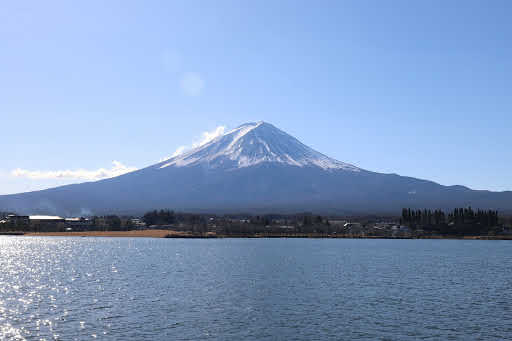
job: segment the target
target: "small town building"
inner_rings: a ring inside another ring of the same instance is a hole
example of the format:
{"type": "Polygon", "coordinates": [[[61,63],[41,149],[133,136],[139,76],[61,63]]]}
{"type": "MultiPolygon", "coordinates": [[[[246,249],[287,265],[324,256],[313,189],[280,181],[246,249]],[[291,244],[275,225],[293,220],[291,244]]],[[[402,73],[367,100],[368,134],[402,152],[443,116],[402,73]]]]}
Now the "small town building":
{"type": "Polygon", "coordinates": [[[44,228],[42,229],[51,228],[64,228],[65,223],[65,219],[59,216],[34,215],[29,217],[30,221],[30,225],[35,228],[44,228]]]}
{"type": "Polygon", "coordinates": [[[84,229],[93,225],[93,221],[94,220],[81,217],[78,217],[74,218],[65,218],[65,223],[67,227],[71,228],[80,229],[84,229]]]}
{"type": "Polygon", "coordinates": [[[347,223],[343,225],[345,230],[350,233],[355,234],[359,234],[365,232],[361,223],[347,223]]]}
{"type": "Polygon", "coordinates": [[[138,218],[132,218],[131,221],[132,226],[138,229],[144,229],[146,227],[146,223],[142,220],[138,218]]]}
{"type": "Polygon", "coordinates": [[[333,220],[329,219],[328,221],[330,225],[337,226],[341,225],[342,226],[346,224],[348,222],[345,220],[333,220]]]}
{"type": "Polygon", "coordinates": [[[30,221],[30,220],[29,216],[23,216],[11,214],[7,216],[7,222],[8,222],[16,226],[20,226],[29,225],[30,221]]]}
{"type": "Polygon", "coordinates": [[[35,215],[33,216],[29,216],[30,222],[31,224],[46,223],[61,223],[65,222],[65,219],[59,216],[53,216],[39,215],[35,215]]]}

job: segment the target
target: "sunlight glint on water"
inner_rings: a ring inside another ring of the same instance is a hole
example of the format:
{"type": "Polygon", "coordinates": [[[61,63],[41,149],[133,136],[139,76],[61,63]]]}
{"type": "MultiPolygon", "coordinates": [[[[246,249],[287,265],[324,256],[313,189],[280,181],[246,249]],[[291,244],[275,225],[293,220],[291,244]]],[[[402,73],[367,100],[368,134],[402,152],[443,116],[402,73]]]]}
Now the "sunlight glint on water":
{"type": "Polygon", "coordinates": [[[512,324],[509,317],[512,294],[512,244],[507,241],[387,240],[239,239],[207,240],[29,237],[4,236],[0,241],[0,339],[27,340],[131,339],[172,340],[191,339],[239,340],[292,339],[304,340],[443,339],[506,339],[512,336],[512,324]]]}

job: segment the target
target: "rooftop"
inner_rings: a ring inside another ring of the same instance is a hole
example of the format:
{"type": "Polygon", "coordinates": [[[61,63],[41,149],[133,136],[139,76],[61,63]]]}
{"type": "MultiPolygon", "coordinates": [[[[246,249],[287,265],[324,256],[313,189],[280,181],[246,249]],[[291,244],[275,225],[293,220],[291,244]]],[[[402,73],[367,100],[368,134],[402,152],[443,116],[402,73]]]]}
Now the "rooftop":
{"type": "Polygon", "coordinates": [[[65,219],[59,216],[51,216],[39,215],[35,215],[33,216],[29,216],[30,220],[63,220],[65,219]]]}

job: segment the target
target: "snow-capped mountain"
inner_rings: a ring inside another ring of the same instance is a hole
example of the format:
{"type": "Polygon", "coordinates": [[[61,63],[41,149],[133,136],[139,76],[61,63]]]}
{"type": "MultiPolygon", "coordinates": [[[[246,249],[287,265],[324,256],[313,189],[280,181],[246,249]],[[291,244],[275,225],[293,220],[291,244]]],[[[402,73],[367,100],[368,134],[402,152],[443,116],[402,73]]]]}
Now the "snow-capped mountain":
{"type": "Polygon", "coordinates": [[[269,123],[259,122],[244,124],[194,149],[170,159],[142,169],[116,177],[99,181],[59,187],[41,191],[0,196],[0,211],[13,211],[30,214],[38,213],[68,215],[122,213],[139,214],[148,210],[166,208],[185,211],[232,212],[309,212],[347,214],[376,213],[399,214],[402,207],[442,209],[471,206],[512,212],[512,192],[475,191],[462,186],[443,186],[430,181],[390,174],[376,173],[333,159],[314,150],[269,123]]]}
{"type": "Polygon", "coordinates": [[[156,165],[156,167],[163,168],[171,166],[177,167],[201,165],[212,168],[233,169],[253,166],[263,163],[278,163],[284,165],[303,167],[318,167],[324,169],[340,169],[352,171],[360,171],[360,169],[352,165],[335,160],[320,153],[303,144],[298,140],[268,123],[262,121],[244,124],[216,138],[204,145],[169,160],[156,165]]]}

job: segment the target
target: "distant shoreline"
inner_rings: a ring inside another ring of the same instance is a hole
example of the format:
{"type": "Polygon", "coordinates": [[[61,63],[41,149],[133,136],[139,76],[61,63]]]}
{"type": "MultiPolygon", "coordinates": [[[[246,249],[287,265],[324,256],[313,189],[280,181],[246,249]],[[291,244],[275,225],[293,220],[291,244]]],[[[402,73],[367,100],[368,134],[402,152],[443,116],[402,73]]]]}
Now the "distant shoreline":
{"type": "Polygon", "coordinates": [[[429,236],[369,236],[344,234],[330,235],[311,233],[313,234],[303,234],[299,233],[293,234],[280,234],[276,233],[260,234],[217,234],[213,232],[203,233],[197,233],[167,230],[153,229],[149,230],[111,231],[49,232],[20,232],[16,231],[10,232],[1,232],[0,235],[24,236],[33,237],[58,236],[65,237],[131,237],[154,238],[199,239],[232,238],[301,238],[324,239],[444,239],[467,240],[512,240],[512,235],[480,236],[441,236],[437,235],[429,236]]]}

